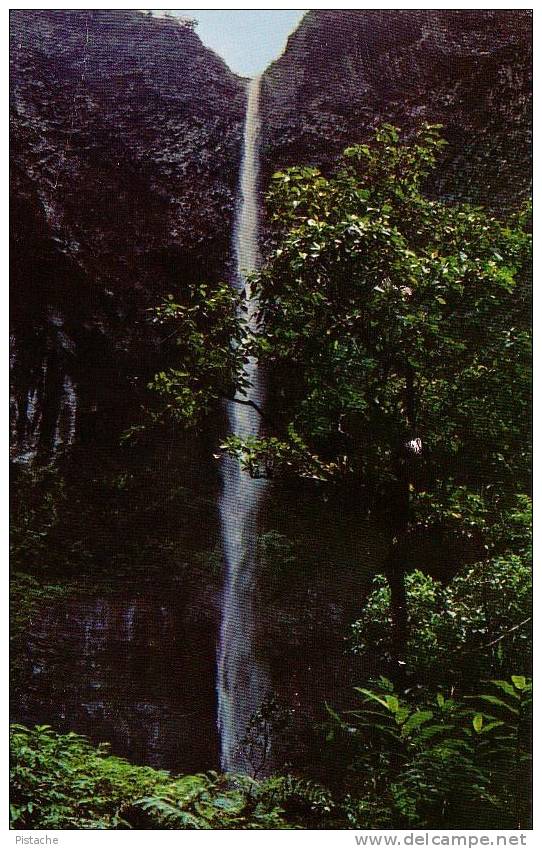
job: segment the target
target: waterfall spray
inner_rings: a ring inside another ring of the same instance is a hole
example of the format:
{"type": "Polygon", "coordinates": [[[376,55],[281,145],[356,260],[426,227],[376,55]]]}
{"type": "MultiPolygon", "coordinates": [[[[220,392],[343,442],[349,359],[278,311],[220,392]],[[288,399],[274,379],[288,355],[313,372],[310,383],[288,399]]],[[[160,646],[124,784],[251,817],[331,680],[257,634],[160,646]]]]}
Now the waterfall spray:
{"type": "MultiPolygon", "coordinates": [[[[222,770],[246,770],[245,756],[240,745],[251,717],[261,704],[268,691],[268,675],[255,655],[254,589],[256,577],[256,540],[258,513],[266,487],[266,480],[255,480],[242,470],[235,459],[225,458],[223,466],[223,486],[220,504],[220,514],[226,575],[222,608],[217,677],[218,711],[222,770]]],[[[236,263],[236,286],[241,290],[245,288],[249,326],[255,322],[258,304],[244,275],[258,268],[259,259],[258,185],[258,155],[260,78],[256,77],[249,82],[239,189],[239,202],[234,234],[234,244],[236,263]]],[[[231,432],[241,437],[256,436],[260,433],[260,417],[255,409],[233,402],[229,402],[227,410],[231,432]]],[[[245,398],[261,405],[264,394],[263,378],[256,362],[252,357],[244,369],[250,385],[245,398]]]]}

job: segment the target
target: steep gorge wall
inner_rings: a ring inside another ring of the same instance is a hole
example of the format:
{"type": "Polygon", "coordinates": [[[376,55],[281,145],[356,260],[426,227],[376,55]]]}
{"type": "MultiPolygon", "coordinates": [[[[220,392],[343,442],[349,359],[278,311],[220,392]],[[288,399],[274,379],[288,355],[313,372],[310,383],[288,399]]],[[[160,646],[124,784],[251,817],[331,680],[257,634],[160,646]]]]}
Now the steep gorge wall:
{"type": "Polygon", "coordinates": [[[268,176],[278,168],[293,164],[308,164],[329,167],[345,146],[366,140],[377,126],[386,120],[410,132],[424,121],[443,124],[443,134],[449,143],[433,186],[439,193],[489,205],[494,208],[508,207],[528,192],[531,178],[531,80],[532,54],[531,18],[530,11],[463,10],[315,10],[308,12],[288,42],[285,53],[265,72],[262,91],[264,138],[263,156],[268,176]]]}
{"type": "Polygon", "coordinates": [[[157,19],[134,11],[80,10],[16,11],[11,13],[11,306],[14,442],[16,452],[41,450],[46,456],[54,442],[105,440],[130,423],[131,409],[127,396],[137,397],[135,377],[143,384],[165,356],[148,318],[148,311],[165,293],[181,289],[185,280],[223,278],[230,260],[230,243],[245,105],[244,86],[220,58],[204,47],[195,32],[171,19],[157,19]]]}

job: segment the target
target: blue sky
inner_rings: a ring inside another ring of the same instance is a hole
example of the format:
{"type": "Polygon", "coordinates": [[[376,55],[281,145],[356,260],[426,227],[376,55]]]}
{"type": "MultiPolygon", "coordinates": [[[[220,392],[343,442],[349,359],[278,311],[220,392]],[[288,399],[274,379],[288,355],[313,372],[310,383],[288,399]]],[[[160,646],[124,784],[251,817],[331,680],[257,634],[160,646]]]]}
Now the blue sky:
{"type": "Polygon", "coordinates": [[[203,43],[221,56],[233,71],[243,76],[253,76],[263,71],[276,58],[282,53],[288,36],[297,26],[305,10],[174,10],[176,14],[197,19],[199,23],[196,30],[203,43]]]}

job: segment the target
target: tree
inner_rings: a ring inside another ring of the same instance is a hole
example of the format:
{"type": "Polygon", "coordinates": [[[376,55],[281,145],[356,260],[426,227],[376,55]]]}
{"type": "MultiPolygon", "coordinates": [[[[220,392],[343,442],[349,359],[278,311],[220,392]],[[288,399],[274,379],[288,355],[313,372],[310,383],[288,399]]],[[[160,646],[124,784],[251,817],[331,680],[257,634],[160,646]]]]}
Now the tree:
{"type": "Polygon", "coordinates": [[[234,435],[225,440],[222,448],[237,457],[252,474],[291,474],[338,483],[374,497],[379,494],[393,505],[395,545],[390,572],[399,653],[405,638],[406,616],[401,548],[413,525],[433,525],[482,526],[502,511],[505,501],[529,488],[530,311],[529,274],[530,246],[526,209],[522,208],[505,223],[477,208],[431,199],[423,193],[424,180],[434,167],[442,144],[437,127],[425,125],[410,141],[402,142],[397,129],[384,124],[371,144],[346,149],[341,165],[331,177],[304,166],[275,174],[267,200],[276,241],[263,268],[251,281],[260,301],[260,333],[252,336],[245,327],[233,333],[234,345],[224,343],[218,353],[206,343],[202,379],[192,370],[181,379],[198,383],[182,409],[199,410],[198,396],[211,380],[215,398],[222,367],[213,365],[218,356],[231,380],[226,396],[233,397],[232,382],[243,391],[242,363],[252,353],[271,375],[266,437],[242,440],[234,435]]]}
{"type": "Polygon", "coordinates": [[[510,480],[524,479],[529,465],[525,424],[529,413],[529,300],[525,285],[530,239],[523,229],[521,216],[505,225],[475,209],[426,199],[421,188],[442,143],[435,128],[425,127],[411,143],[400,145],[396,129],[386,126],[377,133],[374,147],[358,146],[346,150],[344,168],[328,179],[314,169],[299,168],[276,174],[269,198],[273,223],[280,229],[277,245],[256,281],[260,297],[262,334],[256,345],[259,358],[280,376],[289,372],[281,413],[284,432],[295,433],[322,457],[345,455],[340,468],[370,482],[388,481],[397,476],[397,452],[406,445],[414,455],[422,448],[441,478],[446,474],[460,480],[492,475],[510,480]]]}

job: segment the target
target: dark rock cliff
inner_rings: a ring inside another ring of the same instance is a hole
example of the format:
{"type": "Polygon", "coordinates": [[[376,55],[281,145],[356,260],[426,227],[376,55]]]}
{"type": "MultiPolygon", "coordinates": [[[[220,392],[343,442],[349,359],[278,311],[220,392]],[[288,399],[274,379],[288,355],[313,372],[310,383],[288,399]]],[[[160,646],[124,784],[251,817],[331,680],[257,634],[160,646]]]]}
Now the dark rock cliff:
{"type": "Polygon", "coordinates": [[[449,144],[440,167],[435,188],[441,193],[500,208],[508,206],[529,191],[531,173],[531,16],[529,11],[463,10],[319,10],[308,12],[288,42],[285,52],[264,74],[262,101],[264,134],[263,154],[267,176],[281,166],[304,163],[328,167],[345,146],[367,139],[378,124],[388,121],[408,131],[425,122],[444,124],[443,133],[449,144]]]}
{"type": "MultiPolygon", "coordinates": [[[[11,254],[14,451],[24,457],[75,441],[92,443],[114,435],[131,421],[137,389],[164,359],[165,352],[152,330],[146,310],[189,278],[215,278],[227,273],[245,101],[244,85],[190,28],[172,19],[158,19],[133,11],[81,10],[16,11],[11,14],[12,164],[11,254]]],[[[530,181],[531,18],[528,11],[321,10],[308,12],[284,52],[263,77],[262,185],[277,167],[308,162],[328,168],[345,145],[366,139],[380,122],[388,120],[410,131],[423,121],[442,123],[449,143],[433,187],[442,193],[505,208],[527,193],[530,181]]]]}
{"type": "Polygon", "coordinates": [[[12,173],[11,194],[11,293],[14,443],[16,454],[30,456],[73,441],[93,441],[114,436],[131,420],[126,397],[134,395],[133,377],[144,383],[164,355],[145,312],[166,293],[178,289],[187,278],[217,279],[227,270],[245,103],[244,85],[189,27],[132,11],[82,10],[17,11],[11,14],[12,173]]]}

